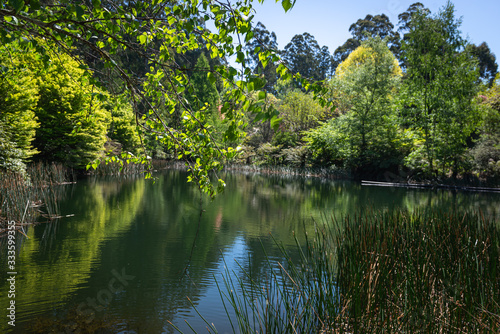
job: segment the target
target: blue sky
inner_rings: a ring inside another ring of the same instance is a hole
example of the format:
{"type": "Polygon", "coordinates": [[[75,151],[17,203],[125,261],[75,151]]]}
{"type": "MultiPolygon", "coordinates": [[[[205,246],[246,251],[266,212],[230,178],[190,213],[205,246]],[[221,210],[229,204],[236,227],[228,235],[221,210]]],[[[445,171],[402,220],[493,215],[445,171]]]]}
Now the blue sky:
{"type": "MultiPolygon", "coordinates": [[[[261,5],[257,1],[253,4],[256,11],[254,20],[255,24],[260,20],[268,30],[276,33],[280,50],[284,48],[294,35],[306,32],[312,34],[321,46],[326,45],[332,53],[351,36],[348,30],[350,25],[368,14],[386,14],[395,26],[398,22],[397,15],[407,10],[409,6],[418,1],[395,0],[297,0],[295,6],[286,14],[279,3],[275,3],[275,0],[267,0],[261,5]]],[[[500,31],[498,24],[500,13],[500,0],[456,0],[451,2],[455,5],[455,18],[462,18],[461,35],[477,45],[485,41],[497,58],[497,63],[500,63],[500,31]]],[[[446,4],[446,0],[433,0],[427,1],[419,0],[435,14],[446,4]]]]}

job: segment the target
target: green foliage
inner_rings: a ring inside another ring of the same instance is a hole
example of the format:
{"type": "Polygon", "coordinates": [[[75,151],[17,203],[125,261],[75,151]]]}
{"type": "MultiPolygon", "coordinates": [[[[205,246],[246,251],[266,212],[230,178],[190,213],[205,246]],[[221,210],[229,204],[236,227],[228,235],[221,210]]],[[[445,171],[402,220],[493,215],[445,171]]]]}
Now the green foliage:
{"type": "Polygon", "coordinates": [[[92,85],[79,64],[66,54],[58,54],[49,50],[51,44],[37,40],[37,45],[45,50],[54,59],[48,63],[39,54],[26,51],[16,40],[3,46],[0,52],[2,66],[5,70],[0,80],[0,95],[2,109],[0,115],[0,123],[2,134],[2,166],[8,169],[22,171],[24,162],[32,158],[41,160],[62,162],[68,166],[80,168],[96,158],[104,154],[104,145],[107,132],[109,146],[126,150],[135,153],[140,146],[140,141],[135,125],[135,116],[129,103],[122,98],[115,98],[92,85]]]}
{"type": "Polygon", "coordinates": [[[125,97],[118,97],[114,98],[110,96],[107,96],[104,105],[109,114],[110,121],[108,130],[107,131],[107,135],[110,140],[115,142],[120,149],[114,154],[119,154],[123,151],[132,153],[133,154],[137,154],[141,149],[141,140],[138,133],[135,115],[132,107],[125,97]]]}
{"type": "Polygon", "coordinates": [[[88,82],[88,78],[75,60],[65,54],[61,54],[54,58],[49,68],[43,69],[39,63],[34,62],[32,66],[37,69],[37,82],[40,98],[37,105],[36,114],[41,125],[36,131],[35,147],[41,152],[36,157],[41,160],[62,162],[68,166],[80,168],[96,158],[104,151],[108,119],[108,115],[98,97],[103,97],[101,92],[88,82]]]}
{"type": "Polygon", "coordinates": [[[496,76],[498,72],[498,65],[496,62],[496,57],[491,51],[487,43],[483,42],[478,46],[471,44],[467,46],[471,54],[476,57],[479,63],[479,71],[480,77],[488,86],[492,86],[496,76]]]}
{"type": "Polygon", "coordinates": [[[280,127],[278,132],[291,134],[296,138],[293,142],[287,143],[287,146],[294,146],[301,137],[302,132],[318,125],[318,121],[323,120],[327,114],[327,110],[318,103],[311,95],[296,89],[287,92],[281,99],[278,104],[277,109],[280,114],[281,122],[280,127]]]}
{"type": "Polygon", "coordinates": [[[305,93],[298,89],[294,88],[290,81],[278,80],[277,88],[281,99],[277,99],[269,93],[264,102],[275,105],[276,109],[279,114],[280,123],[278,128],[273,131],[270,123],[264,123],[250,129],[249,134],[244,143],[247,148],[246,160],[250,160],[253,156],[259,163],[270,164],[284,164],[296,166],[305,166],[310,151],[303,144],[303,136],[305,131],[318,125],[320,121],[326,119],[329,115],[328,108],[324,107],[309,93],[305,93]]]}
{"type": "Polygon", "coordinates": [[[423,12],[429,14],[430,14],[430,10],[423,5],[422,3],[418,2],[411,4],[406,11],[398,15],[398,21],[399,19],[398,26],[399,26],[398,31],[405,33],[410,29],[410,24],[413,15],[419,12],[423,12]]]}
{"type": "Polygon", "coordinates": [[[386,45],[384,41],[378,37],[366,40],[337,68],[335,77],[331,83],[336,95],[337,104],[341,112],[346,112],[343,116],[326,124],[324,129],[310,132],[308,136],[309,145],[313,151],[320,150],[312,155],[324,158],[328,158],[337,164],[341,162],[347,167],[365,172],[369,170],[386,168],[398,163],[401,136],[398,130],[398,123],[391,104],[398,87],[401,75],[401,71],[395,58],[386,45]],[[322,144],[326,144],[326,148],[321,148],[322,144]],[[333,138],[327,140],[328,135],[333,138]]]}
{"type": "Polygon", "coordinates": [[[209,63],[205,55],[202,53],[197,60],[195,68],[196,69],[190,77],[190,83],[193,89],[191,94],[187,94],[188,101],[189,99],[191,106],[197,110],[205,109],[206,111],[204,116],[208,118],[218,112],[219,102],[219,96],[213,75],[210,69],[209,63]]]}
{"type": "Polygon", "coordinates": [[[35,111],[38,100],[38,91],[34,72],[24,66],[16,57],[17,50],[15,46],[3,46],[0,50],[0,65],[3,70],[0,74],[0,161],[0,167],[6,169],[20,171],[24,170],[24,163],[35,154],[37,153],[32,144],[35,136],[35,130],[39,125],[35,115],[35,111]]]}
{"type": "MultiPolygon", "coordinates": [[[[247,133],[242,143],[243,149],[240,159],[242,162],[250,164],[254,162],[261,163],[262,157],[257,154],[257,149],[264,144],[274,142],[276,130],[272,126],[270,120],[264,121],[259,121],[259,116],[250,114],[251,115],[247,115],[249,125],[247,129],[247,133]]],[[[277,114],[276,106],[278,105],[279,101],[273,94],[269,93],[265,94],[263,98],[259,100],[259,94],[254,93],[253,98],[266,106],[266,108],[275,110],[277,114]]]]}
{"type": "MultiPolygon", "coordinates": [[[[294,36],[290,42],[285,47],[283,51],[283,59],[290,68],[293,73],[299,73],[303,77],[311,79],[315,81],[327,79],[331,76],[333,70],[332,59],[327,47],[325,45],[321,48],[312,35],[308,33],[302,33],[304,34],[294,36]]],[[[306,88],[299,85],[300,88],[306,88]]]]}
{"type": "Polygon", "coordinates": [[[480,128],[480,136],[475,146],[471,151],[477,169],[482,177],[487,177],[493,179],[500,179],[500,79],[500,75],[497,74],[496,79],[493,83],[492,87],[488,89],[485,95],[479,96],[485,100],[481,104],[480,109],[482,117],[482,124],[480,128]]]}
{"type": "Polygon", "coordinates": [[[476,84],[478,77],[477,64],[473,57],[465,49],[466,42],[461,38],[459,30],[460,22],[454,19],[454,7],[449,2],[437,16],[431,16],[428,11],[418,9],[411,17],[408,30],[403,43],[403,59],[406,66],[406,78],[404,82],[402,100],[403,104],[402,108],[408,125],[420,138],[422,147],[416,147],[409,158],[409,165],[421,165],[429,175],[436,176],[439,170],[443,176],[451,169],[455,176],[460,168],[460,162],[467,147],[467,141],[476,129],[479,121],[478,112],[473,103],[477,88],[476,84]]]}
{"type": "Polygon", "coordinates": [[[9,131],[5,130],[3,124],[0,124],[0,169],[12,171],[22,174],[25,172],[26,167],[24,163],[22,158],[23,154],[22,150],[18,149],[16,144],[10,140],[11,135],[9,131]]]}
{"type": "MultiPolygon", "coordinates": [[[[23,39],[27,50],[39,52],[41,57],[54,60],[53,54],[37,47],[34,35],[56,42],[58,50],[70,55],[75,45],[90,60],[81,66],[91,78],[91,66],[95,65],[102,75],[98,76],[102,84],[107,76],[119,93],[125,88],[130,95],[135,112],[141,116],[144,127],[154,134],[153,138],[162,142],[169,151],[178,153],[178,157],[185,159],[191,172],[191,180],[197,183],[203,191],[212,196],[217,192],[214,183],[221,185],[223,181],[211,182],[218,174],[210,172],[221,170],[223,162],[235,156],[238,150],[233,147],[224,148],[219,146],[212,135],[208,118],[203,116],[208,110],[185,101],[186,93],[193,94],[195,89],[189,86],[190,69],[175,61],[195,51],[204,50],[212,60],[235,56],[240,70],[228,65],[213,66],[207,74],[210,81],[220,82],[225,92],[221,99],[225,102],[221,109],[227,128],[224,137],[233,142],[244,136],[244,114],[251,113],[258,115],[260,120],[271,119],[274,126],[278,124],[275,110],[264,110],[261,104],[252,100],[248,94],[264,88],[264,81],[250,69],[242,43],[252,38],[252,0],[246,0],[235,3],[204,0],[136,2],[93,1],[87,5],[75,0],[67,0],[62,7],[46,3],[26,3],[22,1],[6,2],[0,8],[0,39],[4,44],[16,39],[23,39]],[[128,69],[123,62],[124,55],[141,66],[128,69]],[[172,124],[166,115],[181,112],[172,124]],[[213,32],[205,28],[210,20],[215,28],[213,32]],[[234,44],[234,36],[238,36],[239,45],[234,44]]],[[[259,60],[263,63],[275,62],[279,59],[275,52],[261,50],[259,60]]],[[[304,84],[320,95],[323,89],[297,77],[304,84]]],[[[286,12],[293,6],[294,0],[281,0],[282,7],[286,12]]],[[[284,65],[276,69],[280,76],[293,76],[284,65]]],[[[55,90],[43,87],[46,92],[54,95],[55,90]]],[[[90,136],[99,137],[97,128],[90,136]]],[[[92,127],[81,120],[82,126],[92,127]]]]}
{"type": "Polygon", "coordinates": [[[355,148],[350,144],[349,131],[349,118],[345,115],[340,115],[342,116],[330,120],[318,127],[307,132],[304,138],[308,146],[312,153],[312,161],[317,164],[322,165],[328,165],[333,164],[341,167],[352,165],[350,158],[358,155],[358,153],[352,150],[355,148]]]}
{"type": "Polygon", "coordinates": [[[397,56],[399,55],[400,47],[400,41],[399,34],[394,30],[394,26],[385,14],[379,15],[368,15],[363,19],[358,20],[350,26],[349,31],[352,35],[345,43],[336,49],[333,55],[334,62],[333,66],[336,67],[346,60],[349,55],[361,45],[361,42],[370,38],[380,37],[386,41],[388,46],[393,53],[397,56]]]}
{"type": "Polygon", "coordinates": [[[310,151],[307,145],[301,145],[299,146],[286,148],[282,150],[282,154],[287,164],[291,166],[296,167],[304,168],[309,160],[310,151]]]}
{"type": "Polygon", "coordinates": [[[274,32],[270,33],[262,23],[259,21],[253,31],[254,33],[252,39],[246,43],[245,48],[248,52],[250,57],[249,60],[252,64],[254,73],[262,76],[265,78],[266,82],[264,87],[267,92],[275,92],[275,85],[278,77],[276,71],[277,65],[273,62],[268,60],[262,56],[261,50],[265,52],[273,50],[278,50],[277,38],[274,32]]]}
{"type": "Polygon", "coordinates": [[[279,146],[273,145],[270,143],[263,143],[256,151],[256,152],[259,158],[259,160],[268,165],[278,165],[282,163],[281,147],[279,146]]]}
{"type": "MultiPolygon", "coordinates": [[[[39,159],[53,159],[80,166],[99,157],[107,134],[107,149],[118,154],[123,151],[184,160],[191,172],[190,179],[211,197],[218,193],[215,184],[224,185],[217,175],[224,163],[236,158],[247,131],[249,135],[244,144],[252,147],[252,155],[264,143],[279,147],[281,156],[276,162],[304,161],[309,149],[287,153],[283,151],[302,144],[302,131],[308,131],[308,144],[316,161],[329,161],[356,169],[377,168],[400,163],[402,156],[408,154],[406,164],[434,175],[462,172],[470,161],[465,154],[472,144],[481,117],[473,102],[478,81],[477,69],[491,76],[495,62],[485,44],[466,50],[450,5],[434,17],[418,2],[400,16],[400,31],[404,33],[404,51],[401,61],[406,72],[404,89],[396,99],[400,69],[387,47],[397,53],[399,40],[392,24],[385,15],[368,16],[349,27],[353,36],[340,51],[343,68],[329,87],[315,81],[330,78],[333,72],[332,59],[327,47],[320,47],[311,34],[296,35],[285,48],[280,62],[275,36],[261,24],[252,25],[253,0],[235,2],[200,0],[117,3],[109,0],[93,1],[87,6],[75,0],[65,0],[63,7],[45,3],[5,2],[0,8],[0,38],[4,46],[17,41],[24,67],[30,71],[37,69],[37,94],[27,94],[38,98],[37,119],[23,112],[14,117],[41,123],[35,143],[31,137],[36,123],[22,127],[22,131],[12,130],[12,122],[2,118],[4,156],[16,166],[39,150],[39,159]],[[327,113],[332,103],[336,103],[336,114],[346,113],[339,120],[324,123],[332,132],[312,128],[332,116],[327,113]],[[134,113],[147,151],[136,151],[140,139],[134,129],[130,108],[134,113]],[[112,95],[128,95],[128,102],[106,104],[107,114],[98,98],[113,101],[112,95]],[[283,101],[275,106],[266,102],[269,92],[274,92],[283,101]],[[335,126],[345,127],[346,135],[334,130],[335,126]],[[331,145],[328,136],[339,139],[338,144],[331,145]],[[237,67],[226,63],[230,57],[236,60],[237,67]],[[248,121],[263,123],[247,128],[248,121]],[[68,54],[79,63],[66,61],[68,54]],[[68,63],[68,69],[62,69],[60,62],[68,63]],[[109,98],[102,86],[112,91],[109,98]],[[396,113],[402,116],[401,128],[396,113]],[[474,58],[482,59],[478,66],[474,58]],[[297,87],[303,92],[292,92],[297,87]],[[410,154],[409,141],[413,146],[410,154]]],[[[295,1],[278,0],[287,12],[295,1]]],[[[149,160],[147,156],[136,157],[142,162],[149,160]]],[[[25,102],[20,96],[15,105],[25,102]]]]}

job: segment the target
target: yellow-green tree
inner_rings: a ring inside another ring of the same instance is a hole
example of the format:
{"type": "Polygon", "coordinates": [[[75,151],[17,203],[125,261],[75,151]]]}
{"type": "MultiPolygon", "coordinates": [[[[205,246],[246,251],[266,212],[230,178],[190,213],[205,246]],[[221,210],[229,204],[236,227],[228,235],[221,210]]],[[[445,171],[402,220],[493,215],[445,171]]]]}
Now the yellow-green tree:
{"type": "Polygon", "coordinates": [[[397,61],[383,40],[377,37],[362,42],[361,46],[351,53],[347,59],[337,67],[335,78],[331,82],[336,102],[344,120],[333,120],[333,127],[337,123],[346,125],[347,144],[350,148],[345,152],[350,152],[350,156],[346,157],[349,167],[356,169],[375,168],[386,168],[390,164],[395,163],[398,154],[395,139],[397,135],[397,124],[392,105],[393,97],[401,80],[402,72],[397,61]]]}
{"type": "Polygon", "coordinates": [[[24,170],[24,163],[37,152],[32,143],[35,137],[35,130],[39,125],[35,115],[35,111],[38,99],[38,91],[34,73],[30,69],[23,66],[20,62],[16,62],[13,66],[6,66],[10,61],[11,57],[16,55],[3,46],[0,50],[0,64],[1,68],[0,79],[0,167],[6,169],[19,171],[20,172],[24,170]]]}
{"type": "Polygon", "coordinates": [[[100,99],[106,98],[99,90],[89,83],[88,78],[77,62],[68,55],[64,54],[58,54],[47,68],[35,60],[33,62],[34,69],[37,70],[37,84],[39,91],[39,100],[37,105],[36,114],[41,125],[36,132],[35,146],[40,153],[36,155],[37,159],[49,161],[58,161],[72,167],[82,167],[98,157],[104,150],[109,119],[109,115],[104,108],[100,99]]]}
{"type": "Polygon", "coordinates": [[[37,53],[27,51],[17,40],[2,46],[0,53],[0,60],[4,72],[0,79],[0,122],[1,130],[5,135],[2,140],[2,145],[13,149],[4,151],[2,159],[6,168],[20,170],[16,166],[30,159],[61,162],[71,167],[81,168],[103,153],[106,134],[111,115],[104,109],[102,100],[106,99],[107,95],[90,83],[89,78],[76,60],[64,53],[57,53],[51,44],[42,40],[36,40],[38,46],[47,50],[51,57],[51,61],[37,53]]]}

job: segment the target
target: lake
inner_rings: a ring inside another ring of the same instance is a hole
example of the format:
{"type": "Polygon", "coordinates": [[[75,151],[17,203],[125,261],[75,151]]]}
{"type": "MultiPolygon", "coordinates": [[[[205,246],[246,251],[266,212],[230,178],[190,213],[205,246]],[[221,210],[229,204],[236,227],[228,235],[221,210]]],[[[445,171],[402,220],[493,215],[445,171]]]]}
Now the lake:
{"type": "MultiPolygon", "coordinates": [[[[248,271],[264,280],[266,276],[266,254],[273,260],[279,261],[282,256],[270,235],[296,255],[294,233],[302,243],[304,231],[313,232],[315,223],[328,224],[334,216],[353,215],[363,210],[393,209],[422,210],[429,208],[442,209],[480,209],[485,215],[498,216],[500,208],[500,194],[362,186],[356,182],[275,175],[268,176],[238,173],[224,175],[227,185],[225,192],[212,202],[202,197],[192,184],[186,184],[186,172],[168,171],[158,175],[155,182],[138,177],[82,179],[75,184],[59,187],[59,210],[62,216],[73,215],[51,223],[40,224],[27,230],[28,239],[18,236],[16,243],[17,250],[15,291],[16,327],[10,327],[4,315],[0,323],[0,332],[24,333],[28,330],[56,328],[63,333],[72,333],[78,324],[84,323],[97,328],[104,323],[111,323],[122,333],[171,333],[176,332],[170,322],[184,331],[190,332],[187,322],[199,332],[206,332],[206,326],[197,311],[221,333],[233,333],[232,328],[225,311],[216,282],[222,283],[222,276],[227,270],[237,277],[248,271]]],[[[7,245],[5,237],[1,242],[0,275],[0,306],[3,311],[9,306],[7,274],[7,245]]]]}

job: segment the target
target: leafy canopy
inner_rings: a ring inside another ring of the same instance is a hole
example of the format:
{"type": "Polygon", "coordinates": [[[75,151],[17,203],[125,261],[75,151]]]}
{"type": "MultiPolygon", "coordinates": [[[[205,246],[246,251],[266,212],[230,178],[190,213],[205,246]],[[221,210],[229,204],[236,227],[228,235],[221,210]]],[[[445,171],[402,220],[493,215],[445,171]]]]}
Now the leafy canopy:
{"type": "MultiPolygon", "coordinates": [[[[263,108],[266,95],[263,91],[257,100],[250,99],[247,94],[263,89],[264,81],[249,68],[249,53],[242,48],[245,41],[250,41],[254,34],[251,23],[253,10],[252,0],[232,1],[194,0],[174,1],[162,0],[127,2],[99,0],[84,3],[77,0],[59,0],[54,2],[13,0],[0,0],[0,39],[3,45],[19,39],[24,48],[36,52],[47,63],[51,58],[46,46],[37,42],[37,38],[53,41],[61,51],[74,56],[77,49],[93,62],[78,62],[89,78],[89,84],[103,85],[104,80],[96,81],[92,69],[102,69],[101,73],[109,73],[109,80],[116,81],[114,87],[128,93],[135,111],[141,119],[141,127],[155,134],[155,139],[177,152],[178,157],[187,161],[191,175],[190,180],[196,182],[202,190],[212,196],[225,185],[215,172],[220,170],[223,163],[236,155],[238,149],[234,147],[222,148],[212,136],[210,126],[202,115],[207,111],[185,100],[185,93],[193,93],[194,89],[189,80],[189,69],[176,62],[177,56],[204,48],[211,59],[235,57],[238,69],[228,65],[221,65],[210,69],[206,74],[208,80],[221,82],[224,92],[221,112],[227,124],[227,136],[234,139],[243,136],[245,112],[259,115],[259,119],[277,120],[277,111],[263,108]],[[125,51],[147,63],[148,70],[144,76],[138,76],[120,63],[120,57],[125,51]],[[178,109],[182,109],[181,124],[171,124],[164,112],[172,114],[178,109]],[[207,27],[209,22],[215,27],[212,32],[207,27]],[[216,187],[212,181],[218,179],[216,187]]],[[[279,58],[273,50],[262,50],[258,57],[264,67],[268,63],[278,63],[279,58]]],[[[302,87],[321,95],[326,90],[296,75],[302,87]]],[[[278,75],[285,79],[294,76],[284,64],[280,63],[276,69],[278,75]]],[[[295,0],[280,0],[285,11],[290,10],[295,0]]]]}
{"type": "MultiPolygon", "coordinates": [[[[348,126],[342,132],[350,139],[346,144],[350,149],[342,149],[343,152],[349,152],[349,157],[337,153],[337,158],[343,156],[348,166],[353,168],[380,167],[385,160],[385,167],[389,164],[387,156],[397,156],[395,143],[397,125],[391,104],[400,82],[402,72],[397,60],[387,46],[386,40],[377,37],[364,40],[359,48],[353,51],[345,61],[338,66],[335,78],[331,81],[339,111],[345,114],[329,123],[329,127],[340,126],[348,126]]],[[[313,134],[312,138],[322,138],[313,134]]],[[[312,146],[318,146],[313,141],[312,146]]]]}
{"type": "Polygon", "coordinates": [[[461,21],[454,18],[454,7],[449,1],[437,15],[431,15],[429,11],[418,8],[411,16],[403,44],[403,61],[406,67],[406,78],[403,85],[402,96],[404,116],[409,126],[418,136],[422,144],[415,147],[407,162],[410,167],[421,169],[436,177],[440,169],[443,174],[451,168],[456,176],[461,164],[460,159],[467,147],[467,142],[478,126],[479,118],[478,111],[473,102],[476,94],[479,75],[477,59],[470,53],[466,42],[461,36],[459,28],[461,21]]]}
{"type": "Polygon", "coordinates": [[[40,125],[35,114],[38,98],[38,90],[36,82],[36,74],[30,69],[25,67],[20,61],[14,49],[6,49],[5,47],[0,50],[0,64],[1,68],[0,75],[0,167],[3,168],[23,172],[24,168],[24,162],[38,152],[33,145],[33,141],[35,137],[35,130],[40,125]],[[15,61],[15,67],[9,69],[2,65],[10,61],[15,61]]]}
{"type": "Polygon", "coordinates": [[[353,35],[345,43],[336,49],[333,56],[334,62],[334,66],[337,67],[342,62],[346,60],[349,55],[361,45],[361,43],[369,38],[379,37],[385,40],[391,51],[397,56],[398,56],[400,49],[400,38],[399,33],[394,30],[394,26],[385,14],[378,15],[368,15],[363,19],[359,19],[349,27],[349,32],[353,35]]]}
{"type": "MultiPolygon", "coordinates": [[[[357,48],[348,56],[346,60],[341,63],[337,68],[335,73],[337,77],[341,78],[346,75],[347,72],[352,72],[361,66],[362,66],[368,62],[372,63],[376,61],[379,56],[374,49],[365,44],[361,45],[357,48]]],[[[396,58],[392,54],[392,75],[402,77],[402,71],[396,58]]],[[[383,51],[390,57],[391,57],[387,52],[387,50],[383,51]]]]}

